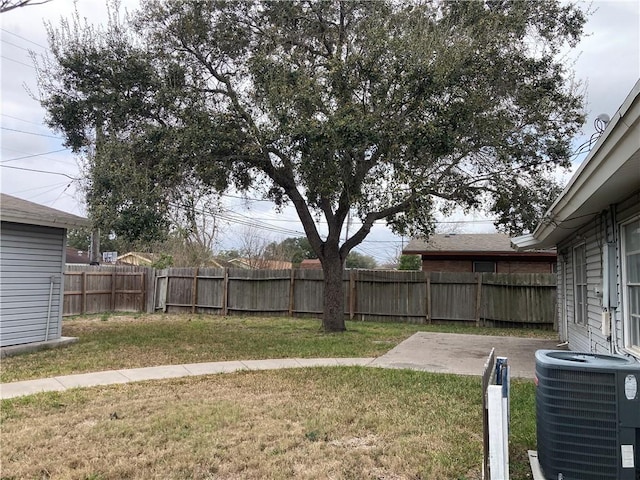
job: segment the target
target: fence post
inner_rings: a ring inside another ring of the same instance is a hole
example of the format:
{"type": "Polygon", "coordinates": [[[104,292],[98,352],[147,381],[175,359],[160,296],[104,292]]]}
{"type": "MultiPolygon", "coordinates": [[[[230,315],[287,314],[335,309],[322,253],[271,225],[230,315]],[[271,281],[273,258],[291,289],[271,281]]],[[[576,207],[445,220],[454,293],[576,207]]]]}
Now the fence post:
{"type": "Polygon", "coordinates": [[[141,289],[140,298],[140,304],[139,311],[141,312],[145,312],[146,310],[146,275],[144,272],[140,272],[140,291],[141,289]]]}
{"type": "Polygon", "coordinates": [[[110,309],[111,311],[115,311],[115,304],[116,284],[116,272],[112,270],[111,279],[111,298],[110,309]]]}
{"type": "Polygon", "coordinates": [[[426,312],[426,321],[428,324],[432,324],[431,305],[431,272],[425,272],[426,280],[426,298],[425,302],[426,312]]]}
{"type": "Polygon", "coordinates": [[[356,272],[354,269],[350,269],[349,284],[350,282],[349,297],[349,316],[350,320],[353,320],[355,315],[355,306],[356,301],[355,297],[356,293],[356,280],[355,276],[356,272]]]}
{"type": "Polygon", "coordinates": [[[476,327],[480,326],[481,313],[482,291],[482,285],[483,273],[477,273],[477,280],[476,303],[476,309],[475,313],[476,327]]]}
{"type": "Polygon", "coordinates": [[[294,312],[295,305],[294,304],[295,300],[294,296],[295,292],[294,284],[295,280],[295,269],[293,268],[292,267],[290,277],[289,300],[289,316],[292,317],[294,312]]]}
{"type": "Polygon", "coordinates": [[[199,267],[196,267],[194,273],[193,281],[192,286],[192,296],[191,301],[192,299],[192,304],[191,313],[195,313],[196,309],[197,297],[198,277],[199,271],[199,267]]]}
{"type": "Polygon", "coordinates": [[[228,267],[224,267],[223,288],[222,311],[223,316],[227,316],[228,312],[228,292],[229,274],[228,267]]]}
{"type": "Polygon", "coordinates": [[[86,272],[82,272],[82,296],[81,313],[83,316],[86,312],[86,299],[87,293],[86,276],[86,272]]]}

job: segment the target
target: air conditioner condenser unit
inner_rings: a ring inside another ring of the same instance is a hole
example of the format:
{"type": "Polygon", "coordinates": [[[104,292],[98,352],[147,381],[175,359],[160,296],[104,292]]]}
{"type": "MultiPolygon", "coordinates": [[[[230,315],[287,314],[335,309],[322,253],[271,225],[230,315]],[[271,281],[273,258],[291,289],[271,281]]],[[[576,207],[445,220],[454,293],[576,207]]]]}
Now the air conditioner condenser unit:
{"type": "Polygon", "coordinates": [[[565,351],[539,350],[536,354],[536,406],[538,459],[546,480],[640,480],[640,363],[625,357],[565,351]]]}

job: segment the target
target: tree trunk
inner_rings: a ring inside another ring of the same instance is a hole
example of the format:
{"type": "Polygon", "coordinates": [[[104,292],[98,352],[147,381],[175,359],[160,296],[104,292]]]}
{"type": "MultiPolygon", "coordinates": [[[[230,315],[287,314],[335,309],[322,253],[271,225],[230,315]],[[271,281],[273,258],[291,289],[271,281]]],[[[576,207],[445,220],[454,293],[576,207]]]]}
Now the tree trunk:
{"type": "Polygon", "coordinates": [[[325,332],[341,332],[346,330],[345,324],[343,283],[342,279],[343,275],[343,262],[337,249],[332,252],[325,252],[324,258],[321,259],[324,273],[324,300],[323,323],[323,328],[325,332]]]}

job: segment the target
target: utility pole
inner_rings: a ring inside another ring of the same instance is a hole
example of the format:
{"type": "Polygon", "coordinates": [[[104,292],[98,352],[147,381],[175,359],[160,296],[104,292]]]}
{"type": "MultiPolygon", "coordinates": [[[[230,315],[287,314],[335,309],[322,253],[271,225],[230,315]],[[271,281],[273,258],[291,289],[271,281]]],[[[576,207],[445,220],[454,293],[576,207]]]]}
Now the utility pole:
{"type": "Polygon", "coordinates": [[[90,265],[99,265],[101,260],[100,243],[100,231],[98,228],[94,228],[91,235],[90,254],[90,265]]]}
{"type": "MultiPolygon", "coordinates": [[[[99,265],[101,260],[100,243],[100,232],[99,228],[93,228],[91,236],[90,255],[89,259],[90,261],[90,265],[99,265]]],[[[101,153],[104,140],[103,123],[102,117],[99,112],[96,117],[96,147],[96,156],[101,153]]]]}

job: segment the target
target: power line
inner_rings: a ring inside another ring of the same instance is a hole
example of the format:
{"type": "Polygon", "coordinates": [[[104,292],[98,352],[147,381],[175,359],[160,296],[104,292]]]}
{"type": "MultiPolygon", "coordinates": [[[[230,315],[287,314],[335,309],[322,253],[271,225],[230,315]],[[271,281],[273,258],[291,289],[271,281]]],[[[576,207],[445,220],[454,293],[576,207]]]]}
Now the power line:
{"type": "Polygon", "coordinates": [[[54,153],[57,153],[69,150],[68,148],[65,148],[53,151],[36,154],[27,155],[10,159],[4,160],[1,161],[2,164],[14,161],[26,159],[36,157],[42,156],[54,153]]]}
{"type": "Polygon", "coordinates": [[[77,180],[77,178],[64,173],[47,171],[43,170],[26,168],[7,165],[2,164],[4,165],[0,165],[0,167],[18,170],[34,172],[39,173],[49,174],[56,175],[64,176],[72,180],[77,180]]]}
{"type": "Polygon", "coordinates": [[[29,52],[29,49],[23,47],[8,41],[3,38],[1,41],[7,44],[22,50],[29,52]]]}
{"type": "Polygon", "coordinates": [[[6,127],[0,127],[3,131],[4,130],[21,133],[44,137],[57,139],[60,140],[64,140],[60,137],[50,135],[38,133],[25,131],[6,127]]]}
{"type": "Polygon", "coordinates": [[[6,60],[14,62],[30,68],[35,69],[35,66],[22,62],[21,61],[10,58],[3,55],[0,55],[0,57],[6,60]]]}
{"type": "Polygon", "coordinates": [[[48,192],[56,189],[68,184],[65,180],[65,182],[49,185],[35,187],[17,191],[14,191],[10,194],[15,195],[16,195],[29,192],[33,192],[37,190],[41,190],[45,188],[49,189],[51,189],[41,193],[45,193],[49,193],[48,192]]]}
{"type": "Polygon", "coordinates": [[[10,118],[16,120],[31,124],[39,126],[42,126],[42,123],[35,122],[24,119],[7,114],[3,113],[0,114],[0,115],[4,117],[10,118]]]}
{"type": "Polygon", "coordinates": [[[13,32],[11,32],[5,29],[0,27],[0,30],[10,35],[14,36],[39,47],[44,49],[47,50],[47,47],[44,46],[40,44],[22,36],[13,32]]]}

